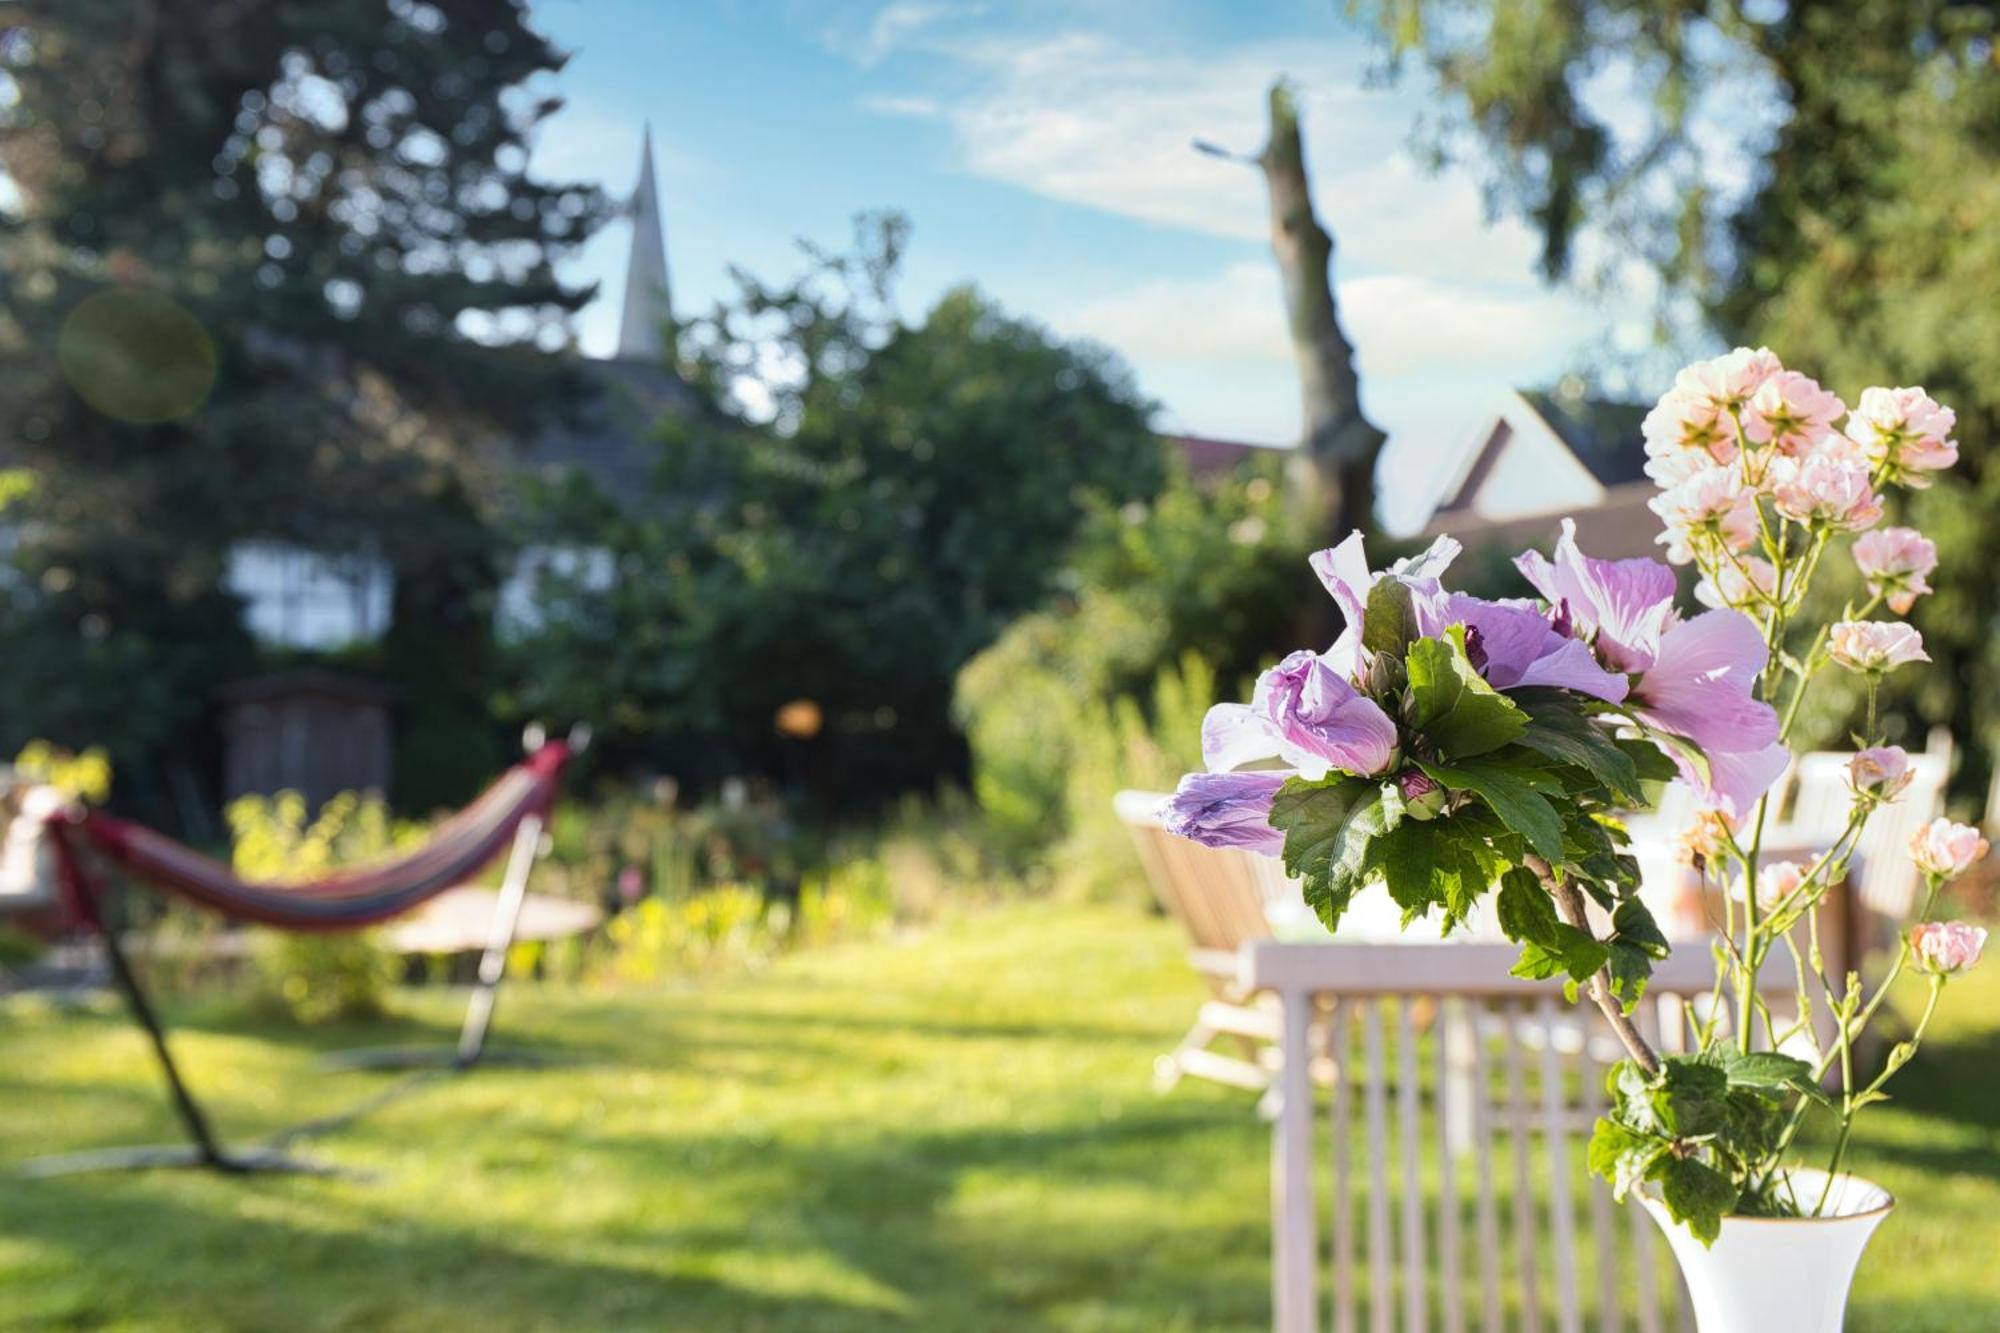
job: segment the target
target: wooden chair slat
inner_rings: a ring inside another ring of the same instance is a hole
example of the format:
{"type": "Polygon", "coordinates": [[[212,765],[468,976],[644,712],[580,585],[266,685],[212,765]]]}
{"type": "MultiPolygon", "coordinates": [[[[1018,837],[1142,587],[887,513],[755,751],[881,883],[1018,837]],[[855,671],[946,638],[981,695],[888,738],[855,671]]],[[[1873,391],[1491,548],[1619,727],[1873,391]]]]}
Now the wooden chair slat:
{"type": "Polygon", "coordinates": [[[1535,1012],[1542,1040],[1541,1089],[1545,1151],[1547,1159],[1553,1266],[1555,1277],[1555,1312],[1561,1333],[1581,1333],[1582,1325],[1576,1269],[1576,1226],[1574,1212],[1574,1184],[1567,1149],[1569,1134],[1562,1053],[1559,1049],[1555,1000],[1546,996],[1537,1002],[1535,1012]]]}
{"type": "Polygon", "coordinates": [[[1370,1326],[1374,1333],[1393,1333],[1392,1273],[1394,1261],[1389,1221],[1389,1193],[1386,1170],[1386,1096],[1381,1005],[1379,1001],[1366,1004],[1363,1013],[1365,1075],[1364,1096],[1370,1189],[1367,1202],[1370,1326]]]}
{"type": "Polygon", "coordinates": [[[1403,1169],[1402,1192],[1401,1280],[1403,1291],[1404,1328],[1407,1333],[1418,1333],[1428,1327],[1424,1211],[1424,1200],[1421,1175],[1422,1145],[1419,1128],[1419,1101],[1422,1089],[1417,1076],[1415,1001],[1405,997],[1397,1007],[1399,1146],[1403,1169]]]}
{"type": "Polygon", "coordinates": [[[1464,1319],[1459,1208],[1457,1194],[1458,1156],[1453,1143],[1456,1108],[1454,1097],[1457,1073],[1452,1067],[1464,1018],[1459,1001],[1447,999],[1440,1007],[1433,1037],[1435,1065],[1435,1115],[1438,1133],[1440,1172],[1438,1247],[1438,1266],[1441,1277],[1442,1325],[1446,1333],[1464,1333],[1464,1319]]]}

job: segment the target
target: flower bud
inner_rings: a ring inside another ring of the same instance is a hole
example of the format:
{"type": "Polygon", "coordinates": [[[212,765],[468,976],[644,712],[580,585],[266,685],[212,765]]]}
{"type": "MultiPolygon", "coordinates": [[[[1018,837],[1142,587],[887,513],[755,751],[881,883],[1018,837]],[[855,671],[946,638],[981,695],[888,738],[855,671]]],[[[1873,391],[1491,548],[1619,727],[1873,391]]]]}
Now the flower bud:
{"type": "Polygon", "coordinates": [[[1898,622],[1862,621],[1843,621],[1832,626],[1828,641],[1829,655],[1834,662],[1855,671],[1870,674],[1881,674],[1906,663],[1929,661],[1920,633],[1911,626],[1898,622]]]}
{"type": "Polygon", "coordinates": [[[1421,821],[1427,821],[1437,816],[1442,810],[1447,794],[1445,789],[1421,771],[1413,768],[1407,768],[1398,773],[1395,780],[1404,802],[1406,816],[1421,821]]]}
{"type": "Polygon", "coordinates": [[[1901,747],[1892,745],[1863,749],[1855,754],[1848,764],[1849,784],[1856,794],[1882,801],[1893,801],[1909,786],[1914,777],[1907,752],[1901,747]]]}

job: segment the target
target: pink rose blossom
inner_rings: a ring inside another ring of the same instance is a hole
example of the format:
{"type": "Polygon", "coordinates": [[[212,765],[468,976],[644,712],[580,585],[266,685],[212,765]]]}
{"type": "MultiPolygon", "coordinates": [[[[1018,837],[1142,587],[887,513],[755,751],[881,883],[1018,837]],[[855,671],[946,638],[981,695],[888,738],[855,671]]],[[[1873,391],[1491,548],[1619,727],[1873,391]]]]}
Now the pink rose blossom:
{"type": "Polygon", "coordinates": [[[1779,454],[1797,458],[1808,453],[1833,431],[1833,423],[1848,410],[1838,396],[1822,388],[1817,382],[1799,372],[1782,370],[1765,378],[1749,399],[1743,413],[1744,433],[1754,444],[1773,446],[1779,454]]]}
{"type": "Polygon", "coordinates": [[[1849,784],[1856,793],[1884,801],[1893,801],[1909,786],[1914,777],[1907,752],[1900,746],[1868,747],[1856,753],[1848,764],[1849,784]]]}
{"type": "Polygon", "coordinates": [[[1644,420],[1641,427],[1648,459],[1646,473],[1662,485],[1670,485],[1705,467],[1732,462],[1738,453],[1734,423],[1710,397],[1675,388],[1662,397],[1644,420]]]}
{"type": "Polygon", "coordinates": [[[1828,642],[1831,659],[1850,669],[1866,673],[1882,673],[1907,663],[1931,661],[1924,650],[1920,632],[1902,622],[1848,621],[1832,625],[1828,642]]]}
{"type": "Polygon", "coordinates": [[[1827,526],[1837,531],[1854,532],[1869,528],[1881,519],[1883,509],[1870,484],[1867,465],[1818,455],[1800,460],[1785,458],[1775,460],[1768,471],[1768,483],[1778,512],[1803,524],[1827,526]]]}
{"type": "Polygon", "coordinates": [[[1720,855],[1729,844],[1733,834],[1729,817],[1718,809],[1711,807],[1700,810],[1675,839],[1676,860],[1683,864],[1712,861],[1720,855]]]}
{"type": "Polygon", "coordinates": [[[1940,977],[1957,975],[1969,969],[1979,961],[1987,935],[1987,930],[1960,922],[1929,922],[1918,925],[1909,933],[1914,961],[1921,970],[1940,977]]]}
{"type": "Polygon", "coordinates": [[[1952,878],[1962,874],[1989,851],[1989,844],[1976,828],[1940,817],[1922,828],[1913,836],[1910,846],[1913,860],[1917,868],[1929,877],[1952,878]]]}
{"type": "Polygon", "coordinates": [[[1935,569],[1938,558],[1935,544],[1910,527],[1896,527],[1868,533],[1855,542],[1852,551],[1853,557],[1872,594],[1885,597],[1892,610],[1899,615],[1908,613],[1918,597],[1932,591],[1926,576],[1935,569]]]}
{"type": "Polygon", "coordinates": [[[1697,600],[1710,607],[1739,609],[1772,598],[1776,588],[1776,571],[1770,562],[1755,556],[1745,556],[1739,561],[1724,562],[1697,584],[1694,593],[1697,600]]]}
{"type": "MultiPolygon", "coordinates": [[[[1797,861],[1780,861],[1767,864],[1760,869],[1757,876],[1757,902],[1760,908],[1768,910],[1776,908],[1794,893],[1804,881],[1809,867],[1797,861]]],[[[1740,881],[1736,890],[1736,898],[1743,897],[1740,881]]]]}
{"type": "Polygon", "coordinates": [[[1732,550],[1742,550],[1756,538],[1758,524],[1755,498],[1732,467],[1708,467],[1682,480],[1647,503],[1662,518],[1665,529],[1658,541],[1668,546],[1668,561],[1682,565],[1692,560],[1698,544],[1718,543],[1732,550]]]}
{"type": "Polygon", "coordinates": [[[1690,365],[1677,374],[1673,390],[1694,400],[1707,402],[1720,411],[1743,407],[1767,380],[1784,371],[1777,357],[1766,348],[1751,349],[1739,347],[1724,355],[1690,365]]]}
{"type": "Polygon", "coordinates": [[[1919,490],[1931,484],[1927,473],[1951,467],[1958,460],[1958,445],[1948,437],[1955,426],[1955,413],[1929,397],[1921,387],[1887,389],[1877,387],[1864,390],[1845,430],[1873,466],[1881,470],[1886,478],[1919,490]]]}

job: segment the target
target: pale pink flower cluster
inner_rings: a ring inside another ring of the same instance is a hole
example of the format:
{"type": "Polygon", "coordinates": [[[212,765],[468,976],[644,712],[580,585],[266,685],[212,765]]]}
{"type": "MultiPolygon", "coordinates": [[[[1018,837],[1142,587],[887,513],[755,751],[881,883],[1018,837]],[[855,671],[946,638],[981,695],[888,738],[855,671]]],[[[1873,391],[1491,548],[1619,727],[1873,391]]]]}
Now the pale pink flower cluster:
{"type": "Polygon", "coordinates": [[[1909,786],[1915,776],[1906,751],[1900,746],[1889,745],[1862,749],[1853,756],[1848,765],[1849,784],[1856,793],[1880,801],[1893,801],[1909,786]]]}
{"type": "Polygon", "coordinates": [[[1949,437],[1956,420],[1954,411],[1937,403],[1920,387],[1865,389],[1848,422],[1845,433],[1882,477],[1919,490],[1932,484],[1927,474],[1953,466],[1958,458],[1958,445],[1949,437]]]}
{"type": "Polygon", "coordinates": [[[1968,970],[1979,961],[1988,934],[1985,929],[1960,922],[1926,922],[1911,930],[1910,941],[1915,962],[1921,970],[1940,977],[1953,976],[1968,970]]]}
{"type": "MultiPolygon", "coordinates": [[[[1774,600],[1777,595],[1777,573],[1770,562],[1758,556],[1746,555],[1739,560],[1722,563],[1697,583],[1694,594],[1698,601],[1709,607],[1741,609],[1756,603],[1774,600]]],[[[1794,580],[1787,579],[1787,593],[1794,580]]]]}
{"type": "Polygon", "coordinates": [[[1821,525],[1843,532],[1858,532],[1870,528],[1882,518],[1883,508],[1872,487],[1868,467],[1859,460],[1820,455],[1796,459],[1785,457],[1770,461],[1764,480],[1778,512],[1806,526],[1821,525]]]}
{"type": "Polygon", "coordinates": [[[1917,868],[1926,875],[1942,878],[1951,878],[1962,874],[1989,851],[1989,844],[1976,828],[1940,817],[1918,831],[1911,840],[1911,854],[1917,868]]]}
{"type": "Polygon", "coordinates": [[[1902,622],[1844,621],[1832,626],[1828,639],[1828,652],[1833,661],[1849,669],[1865,673],[1881,674],[1907,663],[1930,661],[1918,630],[1902,622]]]}
{"type": "Polygon", "coordinates": [[[1895,527],[1868,533],[1854,542],[1852,555],[1872,594],[1884,597],[1895,614],[1907,614],[1919,596],[1932,592],[1926,577],[1936,568],[1938,557],[1935,544],[1910,527],[1895,527]]]}
{"type": "Polygon", "coordinates": [[[1647,473],[1661,484],[1672,485],[1703,469],[1734,462],[1739,452],[1735,417],[1766,381],[1783,370],[1777,358],[1767,349],[1738,348],[1728,354],[1688,366],[1679,372],[1672,387],[1641,424],[1648,456],[1647,473]]]}
{"type": "Polygon", "coordinates": [[[1779,454],[1795,458],[1807,456],[1835,434],[1834,422],[1848,410],[1840,398],[1800,372],[1779,369],[1765,378],[1748,400],[1742,415],[1745,436],[1759,446],[1773,446],[1779,454]]]}
{"type": "Polygon", "coordinates": [[[1667,546],[1668,561],[1683,565],[1693,560],[1698,548],[1714,543],[1736,552],[1746,548],[1757,538],[1758,522],[1755,493],[1745,486],[1735,467],[1710,466],[1685,477],[1648,502],[1650,508],[1661,517],[1665,529],[1658,540],[1667,546]]]}

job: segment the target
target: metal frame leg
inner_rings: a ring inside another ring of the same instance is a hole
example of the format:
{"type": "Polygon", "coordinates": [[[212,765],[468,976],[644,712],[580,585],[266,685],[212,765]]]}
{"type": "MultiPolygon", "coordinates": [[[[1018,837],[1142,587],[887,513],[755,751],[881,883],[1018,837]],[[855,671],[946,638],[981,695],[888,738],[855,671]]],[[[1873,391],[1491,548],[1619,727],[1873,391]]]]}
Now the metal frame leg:
{"type": "Polygon", "coordinates": [[[168,1088],[171,1102],[189,1138],[188,1146],[162,1145],[107,1149],[37,1158],[18,1167],[20,1175],[41,1178],[108,1170],[130,1170],[169,1167],[196,1167],[228,1174],[264,1173],[337,1174],[339,1169],[290,1157],[275,1147],[258,1147],[231,1153],[218,1143],[204,1110],[189,1089],[172,1054],[163,1025],[93,891],[79,874],[72,874],[73,898],[82,916],[103,943],[114,981],[132,1014],[147,1035],[168,1088]]]}
{"type": "Polygon", "coordinates": [[[329,1056],[320,1062],[327,1067],[346,1069],[446,1068],[463,1071],[485,1060],[533,1064],[543,1061],[512,1053],[489,1051],[486,1044],[499,987],[504,978],[508,953],[514,942],[533,865],[540,857],[544,820],[539,814],[528,814],[518,823],[474,987],[455,1047],[394,1047],[353,1050],[329,1056]]]}
{"type": "Polygon", "coordinates": [[[456,1068],[465,1069],[478,1061],[484,1053],[498,991],[505,974],[507,959],[515,938],[531,870],[540,853],[543,825],[540,815],[530,814],[518,826],[497,902],[489,940],[480,962],[477,982],[470,998],[453,1061],[456,1068]]]}

